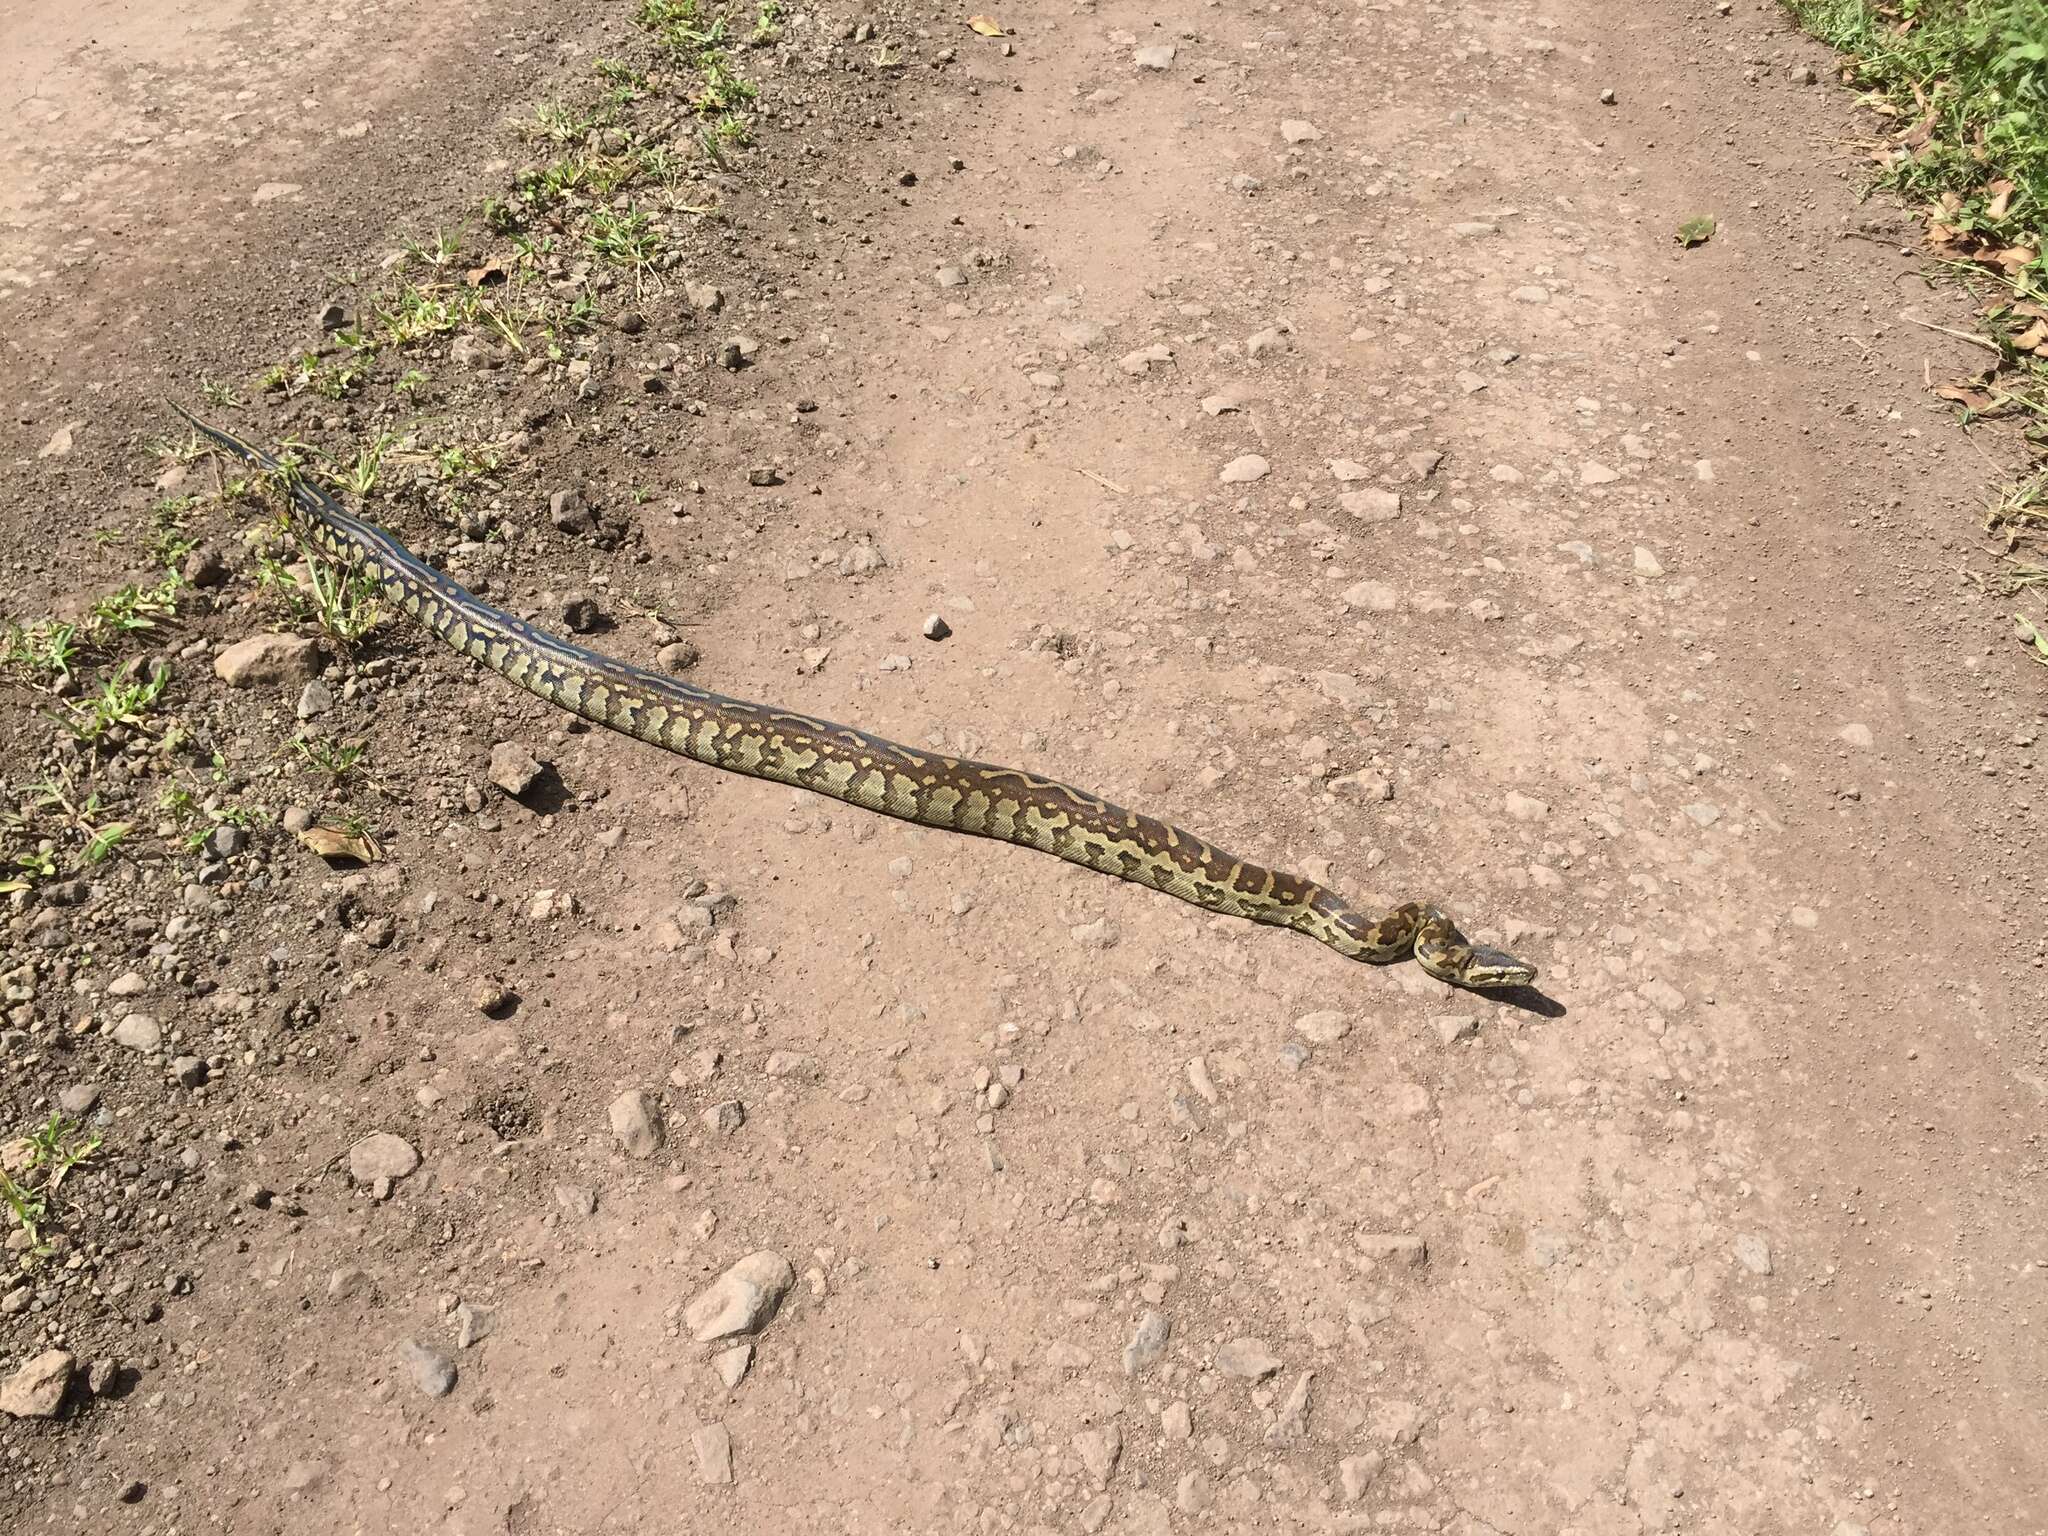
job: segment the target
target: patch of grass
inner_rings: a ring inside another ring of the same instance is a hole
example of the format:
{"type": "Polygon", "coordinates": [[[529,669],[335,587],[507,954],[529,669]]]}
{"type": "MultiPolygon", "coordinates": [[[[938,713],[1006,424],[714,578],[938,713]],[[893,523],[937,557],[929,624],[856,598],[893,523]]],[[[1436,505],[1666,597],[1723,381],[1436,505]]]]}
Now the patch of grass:
{"type": "Polygon", "coordinates": [[[0,1202],[15,1225],[25,1233],[28,1245],[22,1256],[22,1266],[27,1269],[48,1256],[47,1230],[51,1223],[60,1186],[71,1170],[90,1160],[103,1144],[101,1136],[60,1115],[53,1115],[46,1123],[0,1148],[0,1202]]]}
{"type": "Polygon", "coordinates": [[[129,584],[94,601],[85,617],[75,622],[48,618],[8,625],[0,634],[0,671],[12,671],[35,686],[58,690],[69,687],[77,669],[86,659],[105,656],[119,641],[152,634],[176,615],[181,580],[174,570],[152,585],[129,584]]]}
{"type": "Polygon", "coordinates": [[[346,742],[318,735],[301,735],[293,739],[293,747],[302,762],[311,769],[324,774],[337,785],[357,768],[367,751],[366,743],[346,742]]]}
{"type": "Polygon", "coordinates": [[[68,705],[58,720],[80,743],[96,744],[117,728],[144,731],[153,730],[151,717],[170,680],[169,670],[159,666],[145,680],[132,675],[103,678],[97,691],[87,693],[78,705],[68,705]]]}
{"type": "Polygon", "coordinates": [[[168,572],[177,572],[188,554],[198,546],[199,541],[188,533],[186,516],[197,503],[199,498],[188,496],[161,500],[151,509],[151,559],[168,572]]]}
{"type": "MultiPolygon", "coordinates": [[[[2048,311],[2048,0],[1784,0],[1803,27],[1845,54],[1844,74],[1888,127],[1873,156],[1879,184],[1905,198],[1924,217],[1927,247],[1977,298],[1984,336],[1978,337],[1994,357],[1971,377],[1937,382],[1936,393],[1962,407],[1964,424],[2000,415],[2021,420],[2036,467],[1998,497],[1987,526],[2005,541],[2005,573],[1993,586],[2006,595],[2038,600],[2044,589],[2029,577],[2048,555],[2048,311]]],[[[2017,634],[2037,661],[2045,659],[2035,621],[2018,613],[2017,634]]]]}
{"type": "Polygon", "coordinates": [[[599,207],[591,215],[586,242],[592,253],[614,264],[637,272],[650,270],[663,249],[663,239],[646,214],[636,210],[623,212],[599,207]]]}
{"type": "Polygon", "coordinates": [[[305,579],[302,584],[290,566],[269,552],[258,556],[258,584],[270,592],[294,622],[311,621],[345,650],[354,650],[382,620],[377,582],[368,572],[336,566],[292,528],[289,534],[304,562],[305,579]]]}
{"type": "Polygon", "coordinates": [[[2041,0],[1788,0],[1804,28],[1849,56],[1851,82],[1871,93],[1872,104],[1901,126],[1882,159],[1885,180],[1912,199],[1942,203],[1941,221],[1956,234],[1987,236],[2005,246],[2032,246],[2034,277],[2040,279],[2040,237],[2048,228],[2048,5],[2041,0]]]}

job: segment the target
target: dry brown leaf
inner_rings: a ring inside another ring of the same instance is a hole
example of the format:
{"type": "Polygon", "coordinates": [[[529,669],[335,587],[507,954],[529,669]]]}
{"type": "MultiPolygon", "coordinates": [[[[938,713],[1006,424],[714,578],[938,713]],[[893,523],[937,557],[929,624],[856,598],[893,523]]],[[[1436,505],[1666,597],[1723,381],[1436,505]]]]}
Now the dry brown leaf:
{"type": "Polygon", "coordinates": [[[1000,22],[987,15],[976,15],[968,19],[967,25],[979,35],[990,37],[999,37],[1005,35],[1005,29],[1000,22]]]}
{"type": "Polygon", "coordinates": [[[1968,410],[1978,413],[1990,412],[2000,403],[1995,397],[1962,385],[1952,383],[1937,386],[1933,392],[1939,398],[1961,404],[1968,410]]]}
{"type": "Polygon", "coordinates": [[[2014,183],[2008,179],[2001,179],[1992,183],[1988,189],[1992,196],[1986,206],[1986,215],[1993,220],[2002,220],[2008,212],[2012,197],[2016,190],[2014,183]]]}
{"type": "Polygon", "coordinates": [[[503,266],[494,260],[466,271],[466,280],[469,287],[476,288],[499,286],[507,282],[507,274],[503,266]]]}
{"type": "Polygon", "coordinates": [[[2033,301],[2020,301],[2010,306],[2010,313],[2020,317],[2039,320],[2048,320],[2048,307],[2033,301]]]}
{"type": "Polygon", "coordinates": [[[2037,352],[2048,340],[2048,322],[2037,319],[2028,329],[2013,339],[2012,345],[2019,351],[2037,352]]]}
{"type": "Polygon", "coordinates": [[[346,859],[365,864],[379,861],[382,851],[374,838],[366,831],[354,830],[338,824],[322,822],[312,825],[297,834],[301,843],[324,859],[346,859]]]}
{"type": "Polygon", "coordinates": [[[1983,259],[2009,273],[2018,273],[2035,261],[2039,253],[2035,248],[2017,245],[1986,253],[1983,259]]]}

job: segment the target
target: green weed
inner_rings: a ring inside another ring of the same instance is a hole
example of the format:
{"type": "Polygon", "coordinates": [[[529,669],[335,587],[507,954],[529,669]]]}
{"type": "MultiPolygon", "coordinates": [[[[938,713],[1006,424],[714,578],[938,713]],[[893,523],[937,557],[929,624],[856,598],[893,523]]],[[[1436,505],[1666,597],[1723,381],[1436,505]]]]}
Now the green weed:
{"type": "Polygon", "coordinates": [[[47,1232],[60,1186],[72,1169],[90,1160],[103,1143],[99,1133],[86,1134],[76,1122],[54,1114],[47,1123],[0,1148],[0,1202],[28,1239],[22,1267],[27,1267],[48,1255],[47,1232]]]}

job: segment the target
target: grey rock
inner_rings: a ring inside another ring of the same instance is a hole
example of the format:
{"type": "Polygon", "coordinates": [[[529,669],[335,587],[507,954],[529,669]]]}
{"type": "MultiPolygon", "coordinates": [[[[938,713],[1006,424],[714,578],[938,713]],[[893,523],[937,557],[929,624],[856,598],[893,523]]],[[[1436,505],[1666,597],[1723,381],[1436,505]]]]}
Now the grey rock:
{"type": "Polygon", "coordinates": [[[586,1186],[562,1184],[556,1186],[554,1193],[556,1204],[564,1211],[572,1216],[587,1217],[594,1215],[597,1207],[597,1192],[586,1186]]]}
{"type": "Polygon", "coordinates": [[[700,649],[694,642],[682,640],[662,646],[656,654],[657,664],[670,673],[680,674],[696,666],[701,659],[700,649]]]}
{"type": "Polygon", "coordinates": [[[1476,1016],[1466,1015],[1438,1016],[1430,1021],[1441,1042],[1447,1046],[1478,1035],[1481,1020],[1476,1016]]]}
{"type": "Polygon", "coordinates": [[[605,617],[602,608],[590,595],[578,592],[566,595],[558,606],[562,621],[572,633],[583,634],[592,633],[604,625],[605,617]]]}
{"type": "Polygon", "coordinates": [[[686,1305],[683,1318],[694,1339],[700,1343],[757,1333],[772,1319],[795,1278],[793,1267],[780,1254],[761,1249],[736,1262],[686,1305]]]}
{"type": "Polygon", "coordinates": [[[316,718],[332,709],[334,701],[331,689],[321,679],[315,678],[305,684],[296,703],[295,713],[299,719],[306,720],[316,718]]]}
{"type": "Polygon", "coordinates": [[[1410,1446],[1418,1439],[1427,1422],[1427,1416],[1422,1406],[1410,1400],[1388,1399],[1375,1404],[1370,1415],[1371,1429],[1376,1436],[1396,1446],[1410,1446]]]}
{"type": "Polygon", "coordinates": [[[1344,591],[1341,598],[1347,606],[1370,612],[1387,613],[1396,611],[1400,605],[1400,597],[1395,588],[1384,582],[1369,579],[1357,583],[1344,591]]]}
{"type": "Polygon", "coordinates": [[[208,1081],[209,1071],[207,1063],[201,1058],[189,1055],[181,1055],[173,1059],[171,1066],[173,1077],[180,1085],[189,1089],[202,1086],[208,1081]]]}
{"type": "Polygon", "coordinates": [[[1348,1503],[1358,1503],[1384,1467],[1384,1456],[1377,1451],[1343,1458],[1339,1462],[1340,1481],[1344,1499],[1348,1503]]]}
{"type": "Polygon", "coordinates": [[[327,1295],[330,1300],[344,1300],[367,1293],[374,1285],[373,1277],[364,1269],[353,1267],[339,1268],[330,1273],[327,1284],[327,1295]]]}
{"type": "Polygon", "coordinates": [[[683,288],[689,308],[700,313],[718,313],[723,307],[725,300],[722,290],[708,283],[686,282],[683,288]]]}
{"type": "Polygon", "coordinates": [[[627,1156],[642,1159],[653,1156],[665,1143],[667,1127],[661,1106],[653,1094],[643,1089],[632,1089],[618,1095],[608,1107],[608,1116],[613,1135],[627,1156]]]}
{"type": "Polygon", "coordinates": [[[317,640],[296,635],[268,633],[251,636],[223,650],[214,657],[214,673],[232,688],[303,683],[320,669],[323,649],[317,640]]]}
{"type": "Polygon", "coordinates": [[[1215,1360],[1216,1368],[1227,1376],[1254,1382],[1262,1382],[1280,1370],[1282,1362],[1261,1339],[1244,1336],[1230,1340],[1217,1350],[1215,1360]]]}
{"type": "Polygon", "coordinates": [[[350,1174],[360,1183],[369,1184],[379,1179],[395,1180],[407,1176],[419,1166],[420,1154],[403,1138],[390,1132],[375,1132],[361,1139],[349,1151],[350,1174]]]}
{"type": "Polygon", "coordinates": [[[1099,1429],[1084,1431],[1076,1435],[1074,1441],[1076,1451],[1085,1469],[1098,1487],[1106,1486],[1121,1456],[1122,1442],[1120,1427],[1113,1420],[1099,1429]]]}
{"type": "Polygon", "coordinates": [[[232,573],[226,557],[218,547],[211,544],[202,544],[187,553],[180,566],[180,574],[189,585],[202,589],[211,589],[225,585],[232,573]]]}
{"type": "Polygon", "coordinates": [[[701,1118],[707,1129],[720,1134],[733,1134],[745,1124],[746,1112],[742,1101],[735,1099],[719,1102],[706,1109],[701,1118]]]}
{"type": "Polygon", "coordinates": [[[495,1318],[492,1313],[465,1302],[457,1306],[454,1313],[457,1330],[456,1340],[459,1348],[468,1349],[490,1335],[495,1330],[495,1318]]]}
{"type": "Polygon", "coordinates": [[[550,523],[558,530],[573,535],[588,533],[594,528],[597,519],[586,487],[576,486],[555,491],[550,495],[548,513],[550,523]]]}
{"type": "Polygon", "coordinates": [[[926,639],[936,642],[942,641],[950,637],[953,632],[951,627],[942,615],[934,613],[927,616],[921,627],[921,632],[926,639]]]}
{"type": "Polygon", "coordinates": [[[214,858],[223,859],[236,856],[247,849],[250,839],[245,828],[226,823],[215,826],[207,835],[204,845],[206,852],[214,858]]]}
{"type": "Polygon", "coordinates": [[[72,1377],[75,1359],[67,1350],[52,1349],[31,1357],[0,1385],[0,1412],[15,1418],[48,1418],[57,1416],[72,1377]]]}
{"type": "Polygon", "coordinates": [[[65,1088],[58,1095],[59,1107],[67,1117],[77,1118],[89,1114],[97,1105],[101,1096],[99,1087],[89,1084],[80,1084],[65,1088]]]}
{"type": "Polygon", "coordinates": [[[1137,48],[1134,55],[1135,66],[1139,69],[1162,72],[1168,70],[1173,64],[1176,54],[1176,46],[1172,44],[1159,44],[1137,48]]]}
{"type": "Polygon", "coordinates": [[[1737,1236],[1734,1241],[1734,1252],[1741,1265],[1751,1273],[1761,1276],[1770,1275],[1773,1271],[1773,1262],[1770,1247],[1766,1238],[1756,1233],[1744,1233],[1737,1236]]]}
{"type": "Polygon", "coordinates": [[[1154,1361],[1163,1353],[1170,1335],[1170,1320],[1158,1309],[1148,1309],[1137,1324],[1130,1342],[1123,1351],[1122,1362],[1125,1375],[1133,1375],[1154,1361]]]}
{"type": "Polygon", "coordinates": [[[1365,1257],[1377,1263],[1385,1263],[1398,1267],[1419,1268],[1426,1264],[1428,1255],[1426,1240],[1414,1234],[1386,1233],[1361,1233],[1357,1239],[1359,1247],[1365,1257]]]}
{"type": "Polygon", "coordinates": [[[1233,459],[1219,473],[1218,480],[1225,484],[1236,484],[1256,482],[1270,472],[1270,464],[1264,457],[1254,454],[1246,454],[1233,459]]]}
{"type": "Polygon", "coordinates": [[[439,1348],[406,1338],[398,1344],[395,1351],[398,1359],[405,1366],[419,1390],[430,1397],[448,1396],[456,1384],[458,1373],[453,1360],[439,1348]]]}
{"type": "Polygon", "coordinates": [[[957,265],[941,266],[937,271],[935,281],[940,288],[964,287],[968,281],[965,271],[957,265]]]}
{"type": "Polygon", "coordinates": [[[736,1388],[745,1376],[751,1364],[754,1352],[751,1344],[743,1343],[714,1355],[712,1362],[713,1368],[728,1389],[736,1388]]]}
{"type": "Polygon", "coordinates": [[[731,1485],[734,1480],[731,1436],[724,1423],[713,1422],[699,1427],[692,1436],[692,1444],[696,1456],[699,1482],[708,1485],[731,1485]]]}
{"type": "Polygon", "coordinates": [[[160,1047],[163,1033],[160,1023],[152,1016],[139,1012],[126,1015],[115,1026],[112,1036],[116,1043],[140,1053],[154,1052],[160,1047]]]}
{"type": "Polygon", "coordinates": [[[348,328],[354,323],[353,313],[345,303],[338,299],[333,299],[322,304],[316,313],[316,324],[321,331],[330,333],[348,328]]]}
{"type": "Polygon", "coordinates": [[[287,1465],[280,1484],[287,1493],[309,1492],[321,1485],[326,1479],[329,1469],[325,1463],[317,1461],[293,1461],[287,1465]]]}
{"type": "Polygon", "coordinates": [[[1294,1021],[1294,1029],[1312,1043],[1322,1045],[1334,1044],[1346,1037],[1353,1027],[1350,1016],[1340,1011],[1324,1010],[1304,1015],[1294,1021]]]}

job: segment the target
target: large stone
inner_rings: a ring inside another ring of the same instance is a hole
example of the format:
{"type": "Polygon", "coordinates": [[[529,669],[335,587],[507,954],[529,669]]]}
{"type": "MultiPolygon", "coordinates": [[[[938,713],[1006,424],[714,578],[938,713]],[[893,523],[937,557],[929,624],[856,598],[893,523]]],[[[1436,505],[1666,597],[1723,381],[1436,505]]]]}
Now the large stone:
{"type": "Polygon", "coordinates": [[[162,1028],[158,1021],[150,1015],[138,1012],[125,1015],[113,1029],[112,1036],[116,1043],[139,1053],[152,1053],[161,1046],[162,1028]]]}
{"type": "Polygon", "coordinates": [[[787,1260],[772,1251],[762,1250],[745,1256],[726,1271],[686,1306],[683,1318],[697,1342],[706,1342],[759,1332],[773,1316],[794,1280],[794,1270],[787,1260]]]}
{"type": "Polygon", "coordinates": [[[1241,1337],[1230,1340],[1216,1351],[1215,1366],[1225,1375],[1257,1383],[1266,1380],[1281,1368],[1282,1363],[1262,1340],[1251,1337],[1241,1337]]]}
{"type": "Polygon", "coordinates": [[[419,1153],[403,1138],[388,1132],[376,1132],[361,1139],[350,1149],[349,1162],[351,1174],[359,1183],[370,1184],[381,1178],[395,1180],[407,1176],[419,1166],[419,1153]]]}
{"type": "Polygon", "coordinates": [[[322,655],[320,643],[312,638],[286,634],[267,633],[252,636],[224,649],[213,660],[217,677],[235,688],[306,682],[320,670],[322,655]]]}
{"type": "Polygon", "coordinates": [[[510,796],[517,797],[527,792],[540,777],[543,771],[540,763],[526,747],[516,742],[501,741],[493,745],[489,762],[488,773],[489,781],[510,796]]]}
{"type": "Polygon", "coordinates": [[[666,1122],[659,1103],[651,1093],[641,1089],[632,1089],[621,1094],[610,1103],[608,1112],[611,1129],[622,1150],[633,1158],[648,1158],[661,1149],[666,1137],[666,1122]]]}
{"type": "Polygon", "coordinates": [[[65,1350],[49,1350],[31,1358],[0,1386],[0,1412],[16,1418],[50,1418],[59,1412],[73,1373],[75,1358],[65,1350]]]}
{"type": "Polygon", "coordinates": [[[458,1374],[456,1366],[446,1353],[437,1347],[422,1344],[407,1338],[396,1346],[396,1356],[409,1372],[419,1390],[430,1397],[443,1397],[453,1390],[458,1374]]]}
{"type": "Polygon", "coordinates": [[[698,1482],[709,1485],[729,1485],[733,1482],[732,1443],[729,1431],[723,1423],[715,1422],[701,1426],[693,1433],[692,1440],[698,1466],[698,1482]]]}

